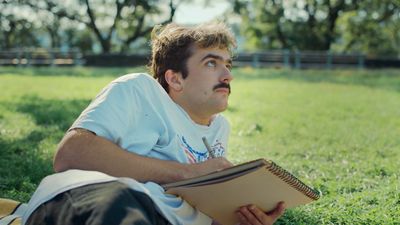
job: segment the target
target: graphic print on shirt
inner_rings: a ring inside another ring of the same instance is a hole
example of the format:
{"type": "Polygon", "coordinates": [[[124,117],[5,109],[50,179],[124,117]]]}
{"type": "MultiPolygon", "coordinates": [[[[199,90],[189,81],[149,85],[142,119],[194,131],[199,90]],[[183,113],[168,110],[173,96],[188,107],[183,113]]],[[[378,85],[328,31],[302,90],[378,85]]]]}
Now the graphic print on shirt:
{"type": "Polygon", "coordinates": [[[221,157],[225,155],[225,149],[222,144],[222,142],[221,142],[217,139],[215,144],[212,145],[211,148],[213,152],[216,157],[221,157]]]}
{"type": "MultiPolygon", "coordinates": [[[[195,163],[202,162],[208,159],[210,156],[208,152],[205,147],[201,150],[195,150],[186,140],[184,136],[180,137],[181,142],[181,146],[185,153],[190,163],[195,163]]],[[[217,143],[211,146],[211,148],[215,156],[218,157],[223,156],[225,151],[223,146],[221,142],[217,140],[217,143]]]]}

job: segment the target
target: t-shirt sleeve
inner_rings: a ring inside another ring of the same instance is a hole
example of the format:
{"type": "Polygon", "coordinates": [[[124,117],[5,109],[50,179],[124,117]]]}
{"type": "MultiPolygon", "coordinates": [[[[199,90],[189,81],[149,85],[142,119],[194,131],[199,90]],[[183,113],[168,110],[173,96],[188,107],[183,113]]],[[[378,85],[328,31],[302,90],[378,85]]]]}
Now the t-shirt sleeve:
{"type": "Polygon", "coordinates": [[[69,129],[78,128],[83,128],[93,132],[97,135],[105,138],[113,142],[118,144],[128,129],[128,127],[135,127],[136,119],[137,119],[135,115],[139,114],[140,108],[137,104],[137,96],[135,93],[136,89],[125,83],[113,82],[103,89],[83,112],[69,129]]]}

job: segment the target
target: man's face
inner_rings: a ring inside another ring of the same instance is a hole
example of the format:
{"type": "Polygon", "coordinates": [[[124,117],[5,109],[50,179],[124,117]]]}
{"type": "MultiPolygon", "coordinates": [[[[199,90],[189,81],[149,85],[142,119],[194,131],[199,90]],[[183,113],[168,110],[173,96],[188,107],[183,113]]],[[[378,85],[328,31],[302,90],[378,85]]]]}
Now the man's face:
{"type": "Polygon", "coordinates": [[[229,51],[225,49],[215,48],[201,48],[193,47],[192,51],[192,55],[187,61],[187,66],[188,76],[183,81],[183,95],[189,107],[197,113],[201,112],[204,115],[215,114],[224,111],[228,105],[228,99],[230,92],[230,82],[232,81],[233,77],[230,70],[232,66],[231,57],[229,51]]]}

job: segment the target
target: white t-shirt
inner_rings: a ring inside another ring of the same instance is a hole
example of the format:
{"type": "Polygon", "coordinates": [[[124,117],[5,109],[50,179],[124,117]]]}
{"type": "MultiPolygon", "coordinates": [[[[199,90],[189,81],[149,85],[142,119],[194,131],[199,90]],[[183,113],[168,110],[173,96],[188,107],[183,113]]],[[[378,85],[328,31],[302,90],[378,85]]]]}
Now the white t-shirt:
{"type": "MultiPolygon", "coordinates": [[[[225,118],[219,114],[215,116],[209,126],[197,125],[182,108],[173,101],[157,81],[147,74],[129,74],[116,79],[104,88],[73,124],[71,128],[83,128],[91,131],[115,143],[127,151],[149,157],[167,160],[173,160],[182,163],[195,163],[207,160],[209,154],[201,138],[205,136],[216,156],[225,156],[226,154],[229,132],[229,125],[225,118]]],[[[48,176],[41,183],[29,202],[29,207],[23,218],[23,223],[25,223],[29,215],[42,203],[49,200],[58,194],[70,189],[89,184],[117,180],[126,184],[136,190],[146,193],[156,204],[161,214],[173,224],[211,224],[210,218],[192,207],[180,198],[165,193],[161,186],[153,182],[141,183],[129,178],[115,178],[99,172],[76,170],[72,170],[48,176]]]]}

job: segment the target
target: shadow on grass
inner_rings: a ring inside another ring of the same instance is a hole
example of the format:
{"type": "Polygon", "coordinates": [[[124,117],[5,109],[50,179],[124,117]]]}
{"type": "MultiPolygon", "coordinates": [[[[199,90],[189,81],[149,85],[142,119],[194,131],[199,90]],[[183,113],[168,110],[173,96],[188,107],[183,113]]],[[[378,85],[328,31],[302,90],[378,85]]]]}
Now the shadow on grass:
{"type": "Polygon", "coordinates": [[[255,79],[281,79],[312,83],[319,83],[324,82],[329,83],[349,85],[357,85],[400,92],[400,70],[393,69],[381,70],[301,70],[279,69],[262,69],[242,68],[236,70],[233,72],[238,79],[250,80],[255,79]]]}
{"type": "Polygon", "coordinates": [[[47,100],[43,99],[37,96],[33,95],[34,96],[25,96],[15,105],[16,111],[28,114],[30,114],[37,124],[43,126],[54,125],[58,126],[60,130],[65,131],[71,126],[73,122],[90,102],[90,100],[83,99],[75,100],[53,100],[55,99],[47,100]]]}
{"type": "Polygon", "coordinates": [[[0,137],[0,175],[0,189],[1,197],[10,198],[21,201],[26,202],[34,191],[42,178],[52,172],[52,156],[47,156],[42,154],[38,151],[40,142],[47,136],[52,134],[42,131],[34,130],[28,135],[20,139],[8,139],[4,137],[0,137]]]}
{"type": "Polygon", "coordinates": [[[65,132],[79,115],[82,110],[89,104],[90,100],[83,99],[79,100],[48,100],[40,98],[36,96],[24,96],[24,97],[11,103],[0,103],[15,112],[19,112],[30,115],[36,124],[28,134],[20,138],[4,135],[0,135],[0,196],[27,202],[41,180],[46,176],[53,173],[52,164],[53,153],[56,149],[46,149],[53,148],[60,141],[65,132]]]}

